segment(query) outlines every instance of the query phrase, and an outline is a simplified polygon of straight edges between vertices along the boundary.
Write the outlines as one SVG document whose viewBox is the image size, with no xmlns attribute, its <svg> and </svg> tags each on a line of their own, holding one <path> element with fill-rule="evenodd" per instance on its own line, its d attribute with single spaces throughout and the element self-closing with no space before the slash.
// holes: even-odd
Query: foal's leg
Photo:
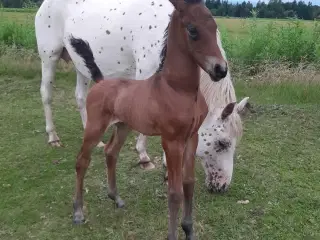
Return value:
<svg viewBox="0 0 320 240">
<path fill-rule="evenodd" d="M 139 155 L 139 159 L 140 159 L 139 163 L 141 168 L 147 170 L 149 170 L 155 168 L 155 166 L 151 161 L 146 151 L 147 138 L 148 137 L 140 133 L 138 137 L 138 139 L 136 145 L 136 149 Z"/>
<path fill-rule="evenodd" d="M 186 235 L 186 240 L 193 240 L 194 238 L 193 228 L 192 211 L 193 203 L 192 205 L 193 198 L 195 179 L 195 175 L 194 171 L 195 165 L 195 156 L 198 143 L 198 132 L 194 136 L 188 140 L 184 154 L 183 163 L 183 187 L 184 197 L 183 216 L 181 225 Z"/>
<path fill-rule="evenodd" d="M 81 118 L 83 126 L 83 128 L 85 128 L 87 120 L 86 101 L 87 96 L 89 88 L 90 79 L 87 78 L 81 74 L 78 70 L 77 73 L 77 82 L 76 86 L 75 95 L 77 103 Z M 100 141 L 98 144 L 98 147 L 104 147 L 104 143 Z"/>
<path fill-rule="evenodd" d="M 168 174 L 168 199 L 169 217 L 168 236 L 168 240 L 177 240 L 177 232 L 178 214 L 181 202 L 182 202 L 182 196 L 183 192 L 182 187 L 182 165 L 183 155 L 185 144 L 185 142 L 176 140 L 174 141 L 169 141 L 162 138 L 162 145 L 164 150 L 166 154 Z"/>
<path fill-rule="evenodd" d="M 114 200 L 118 208 L 120 208 L 124 207 L 124 202 L 120 197 L 118 194 L 116 182 L 116 165 L 118 156 L 121 149 L 126 139 L 129 132 L 130 132 L 130 128 L 126 125 L 123 123 L 117 123 L 112 136 L 108 143 L 105 146 L 106 165 L 107 169 L 106 173 L 107 175 L 109 188 L 108 191 L 108 195 L 110 199 Z"/>
<path fill-rule="evenodd" d="M 108 123 L 106 119 L 98 118 L 91 122 L 89 121 L 87 122 L 86 127 L 84 131 L 84 136 L 82 145 L 79 153 L 77 157 L 76 168 L 77 177 L 76 178 L 76 192 L 74 204 L 74 215 L 73 220 L 75 224 L 82 224 L 85 220 L 83 212 L 83 182 L 86 171 L 90 163 L 91 157 L 91 151 L 97 144 L 101 138 L 105 130 Z"/>
</svg>

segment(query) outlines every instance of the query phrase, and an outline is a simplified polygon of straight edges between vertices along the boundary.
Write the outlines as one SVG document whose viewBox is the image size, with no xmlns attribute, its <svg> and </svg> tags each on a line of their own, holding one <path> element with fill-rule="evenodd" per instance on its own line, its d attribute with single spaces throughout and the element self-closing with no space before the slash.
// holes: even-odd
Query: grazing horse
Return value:
<svg viewBox="0 0 320 240">
<path fill-rule="evenodd" d="M 68 35 L 73 34 L 89 41 L 97 63 L 105 77 L 120 77 L 141 80 L 151 76 L 164 61 L 166 50 L 162 47 L 163 35 L 169 22 L 173 7 L 167 0 L 123 0 L 119 1 L 109 0 L 88 0 L 84 1 L 70 0 L 44 0 L 35 17 L 35 25 L 38 50 L 42 63 L 42 70 L 41 93 L 45 116 L 49 144 L 53 146 L 60 146 L 61 142 L 58 136 L 53 122 L 51 106 L 52 98 L 52 86 L 54 81 L 57 62 L 62 58 L 67 62 L 71 60 L 69 53 L 66 48 L 68 44 Z M 207 73 L 201 69 L 200 89 L 205 97 L 210 111 L 204 123 L 209 126 L 224 126 L 218 131 L 213 130 L 218 128 L 203 127 L 204 133 L 211 134 L 212 138 L 199 138 L 197 156 L 201 158 L 206 175 L 206 184 L 211 191 L 225 191 L 229 185 L 232 177 L 233 159 L 236 139 L 241 131 L 241 119 L 237 116 L 246 99 L 237 104 L 234 111 L 225 120 L 231 124 L 221 124 L 220 116 L 223 111 L 228 104 L 236 101 L 229 71 L 223 82 L 213 83 Z M 85 128 L 87 115 L 85 105 L 91 77 L 82 61 L 78 61 L 76 71 L 77 77 L 75 95 L 83 126 Z M 139 156 L 140 166 L 145 169 L 155 168 L 146 151 L 146 144 L 147 136 L 140 134 L 136 146 Z M 231 144 L 223 152 L 212 147 L 227 141 Z M 226 57 L 221 42 L 219 32 L 217 28 L 217 43 L 226 61 Z M 211 178 L 218 170 L 220 178 Z M 104 146 L 101 141 L 99 146 Z"/>
<path fill-rule="evenodd" d="M 96 63 L 89 43 L 80 38 L 70 37 L 70 44 L 66 47 L 77 68 L 82 65 L 77 65 L 80 56 L 89 70 L 92 78 L 97 83 L 90 90 L 86 101 L 87 118 L 82 145 L 76 161 L 76 194 L 74 204 L 74 223 L 80 223 L 84 222 L 83 207 L 83 182 L 85 174 L 90 162 L 91 151 L 99 142 L 108 127 L 116 125 L 112 135 L 104 149 L 106 158 L 107 173 L 109 189 L 108 196 L 115 201 L 118 207 L 123 207 L 124 203 L 117 192 L 116 179 L 116 164 L 118 155 L 129 132 L 134 129 L 145 135 L 152 136 L 161 136 L 162 146 L 165 152 L 168 172 L 168 200 L 169 216 L 168 239 L 177 240 L 177 226 L 179 209 L 183 199 L 183 213 L 182 226 L 187 239 L 194 239 L 192 213 L 194 185 L 195 180 L 194 175 L 195 154 L 198 143 L 198 131 L 208 112 L 207 104 L 199 88 L 200 76 L 200 67 L 210 75 L 213 81 L 219 81 L 226 76 L 228 66 L 222 55 L 217 43 L 217 25 L 211 13 L 202 0 L 170 0 L 174 8 L 168 27 L 168 36 L 166 44 L 166 58 L 156 73 L 146 80 L 137 81 L 121 78 L 103 80 L 103 75 Z"/>
</svg>

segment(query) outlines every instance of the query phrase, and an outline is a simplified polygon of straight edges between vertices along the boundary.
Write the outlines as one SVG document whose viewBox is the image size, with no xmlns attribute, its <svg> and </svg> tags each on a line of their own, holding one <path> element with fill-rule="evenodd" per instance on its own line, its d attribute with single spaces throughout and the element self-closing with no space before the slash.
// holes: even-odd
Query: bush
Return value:
<svg viewBox="0 0 320 240">
<path fill-rule="evenodd" d="M 248 34 L 237 38 L 231 39 L 227 33 L 223 33 L 223 42 L 229 59 L 239 66 L 249 66 L 255 69 L 267 62 L 270 63 L 290 63 L 291 66 L 297 66 L 300 62 L 309 63 L 319 63 L 320 57 L 320 26 L 315 20 L 312 26 L 306 26 L 301 20 L 294 20 L 290 21 L 286 24 L 279 26 L 274 22 L 270 22 L 266 24 L 258 23 L 261 20 L 249 19 Z"/>
<path fill-rule="evenodd" d="M 36 49 L 36 46 L 35 31 L 33 26 L 23 25 L 18 23 L 0 20 L 0 44 L 8 46 L 24 47 L 25 48 L 32 49 Z"/>
</svg>

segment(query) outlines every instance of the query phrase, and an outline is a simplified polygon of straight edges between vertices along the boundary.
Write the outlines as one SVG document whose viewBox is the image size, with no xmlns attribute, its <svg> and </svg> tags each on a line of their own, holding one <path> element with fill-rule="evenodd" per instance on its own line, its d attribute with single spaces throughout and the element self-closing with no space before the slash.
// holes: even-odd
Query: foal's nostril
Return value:
<svg viewBox="0 0 320 240">
<path fill-rule="evenodd" d="M 228 69 L 227 66 L 223 67 L 222 65 L 218 64 L 216 64 L 214 68 L 214 70 L 216 77 L 221 79 L 225 77 L 226 77 Z"/>
</svg>

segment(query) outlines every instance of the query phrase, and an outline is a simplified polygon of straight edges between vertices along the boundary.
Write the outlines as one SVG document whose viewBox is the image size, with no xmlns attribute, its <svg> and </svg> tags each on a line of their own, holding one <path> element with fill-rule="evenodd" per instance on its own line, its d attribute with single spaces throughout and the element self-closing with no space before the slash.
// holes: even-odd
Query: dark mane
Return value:
<svg viewBox="0 0 320 240">
<path fill-rule="evenodd" d="M 157 73 L 161 72 L 164 64 L 164 62 L 166 58 L 167 49 L 167 45 L 168 31 L 170 22 L 169 22 L 164 32 L 162 47 L 162 49 L 160 55 L 160 63 L 158 68 L 156 72 Z"/>
</svg>

